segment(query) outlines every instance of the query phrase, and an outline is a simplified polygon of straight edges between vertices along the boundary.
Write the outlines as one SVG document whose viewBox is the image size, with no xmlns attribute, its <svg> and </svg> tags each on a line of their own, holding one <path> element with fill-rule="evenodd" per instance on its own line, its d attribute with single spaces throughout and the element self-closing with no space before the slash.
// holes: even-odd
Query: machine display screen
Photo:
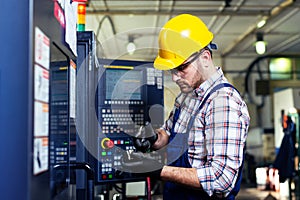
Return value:
<svg viewBox="0 0 300 200">
<path fill-rule="evenodd" d="M 129 100 L 141 100 L 142 96 L 142 81 L 143 75 L 142 71 L 138 70 L 115 69 L 111 69 L 107 68 L 106 71 L 106 99 Z"/>
</svg>

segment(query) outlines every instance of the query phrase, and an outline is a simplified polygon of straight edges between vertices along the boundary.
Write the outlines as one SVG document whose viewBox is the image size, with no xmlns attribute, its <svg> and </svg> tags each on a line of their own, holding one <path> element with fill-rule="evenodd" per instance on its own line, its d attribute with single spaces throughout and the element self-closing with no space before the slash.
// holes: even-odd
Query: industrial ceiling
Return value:
<svg viewBox="0 0 300 200">
<path fill-rule="evenodd" d="M 267 43 L 267 54 L 285 53 L 290 54 L 300 54 L 300 4 L 299 0 L 222 0 L 204 1 L 206 0 L 165 0 L 143 1 L 133 0 L 129 1 L 103 0 L 89 0 L 87 5 L 86 24 L 86 30 L 93 30 L 97 35 L 98 40 L 101 42 L 104 48 L 105 57 L 110 58 L 114 58 L 136 60 L 147 60 L 152 61 L 157 54 L 158 45 L 157 45 L 159 29 L 171 18 L 179 14 L 186 13 L 192 14 L 200 17 L 214 34 L 214 42 L 218 44 L 219 49 L 214 53 L 214 56 L 225 59 L 230 57 L 241 58 L 257 57 L 254 46 L 257 39 L 257 34 L 262 32 L 264 41 Z M 132 38 L 138 49 L 131 55 L 127 53 L 126 46 L 130 39 Z M 263 19 L 266 19 L 266 24 L 259 29 L 256 24 Z"/>
</svg>

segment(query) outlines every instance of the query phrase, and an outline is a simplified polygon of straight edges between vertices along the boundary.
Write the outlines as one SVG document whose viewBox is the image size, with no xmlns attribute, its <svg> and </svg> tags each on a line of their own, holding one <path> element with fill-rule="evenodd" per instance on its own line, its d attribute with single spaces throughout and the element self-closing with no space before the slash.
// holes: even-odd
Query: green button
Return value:
<svg viewBox="0 0 300 200">
<path fill-rule="evenodd" d="M 106 152 L 102 152 L 102 156 L 106 156 Z"/>
<path fill-rule="evenodd" d="M 113 178 L 112 174 L 109 174 L 108 178 L 111 179 Z"/>
</svg>

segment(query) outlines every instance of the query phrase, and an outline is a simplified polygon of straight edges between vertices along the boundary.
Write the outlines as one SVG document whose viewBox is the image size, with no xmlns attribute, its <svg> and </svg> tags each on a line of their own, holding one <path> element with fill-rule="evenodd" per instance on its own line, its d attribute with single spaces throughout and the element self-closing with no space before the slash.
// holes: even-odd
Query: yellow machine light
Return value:
<svg viewBox="0 0 300 200">
<path fill-rule="evenodd" d="M 85 24 L 86 18 L 86 16 L 82 14 L 78 14 L 78 18 L 77 23 L 80 24 Z"/>
</svg>

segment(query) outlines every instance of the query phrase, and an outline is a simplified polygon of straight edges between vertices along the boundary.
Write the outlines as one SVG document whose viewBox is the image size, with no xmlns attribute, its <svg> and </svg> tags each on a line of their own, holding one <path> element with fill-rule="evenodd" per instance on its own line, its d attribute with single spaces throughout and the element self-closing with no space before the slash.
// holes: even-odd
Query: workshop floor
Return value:
<svg viewBox="0 0 300 200">
<path fill-rule="evenodd" d="M 252 186 L 242 185 L 241 189 L 236 198 L 236 200 L 288 200 L 288 198 L 280 197 L 280 196 L 279 192 L 271 191 L 265 191 L 259 190 L 255 187 Z"/>
<path fill-rule="evenodd" d="M 281 197 L 279 192 L 272 191 L 262 190 L 257 189 L 254 185 L 248 185 L 242 184 L 239 192 L 235 199 L 237 200 L 299 200 L 299 197 L 298 199 L 294 197 L 293 197 L 290 199 L 287 197 Z M 162 195 L 154 195 L 153 197 L 152 195 L 152 200 L 163 200 L 163 199 Z"/>
<path fill-rule="evenodd" d="M 280 198 L 279 193 L 275 192 L 267 191 L 261 191 L 256 188 L 252 187 L 244 187 L 246 186 L 242 187 L 238 195 L 237 194 L 236 200 L 289 200 L 286 198 Z M 161 200 L 163 199 L 162 196 L 156 196 L 151 198 L 153 199 L 151 200 Z"/>
</svg>

